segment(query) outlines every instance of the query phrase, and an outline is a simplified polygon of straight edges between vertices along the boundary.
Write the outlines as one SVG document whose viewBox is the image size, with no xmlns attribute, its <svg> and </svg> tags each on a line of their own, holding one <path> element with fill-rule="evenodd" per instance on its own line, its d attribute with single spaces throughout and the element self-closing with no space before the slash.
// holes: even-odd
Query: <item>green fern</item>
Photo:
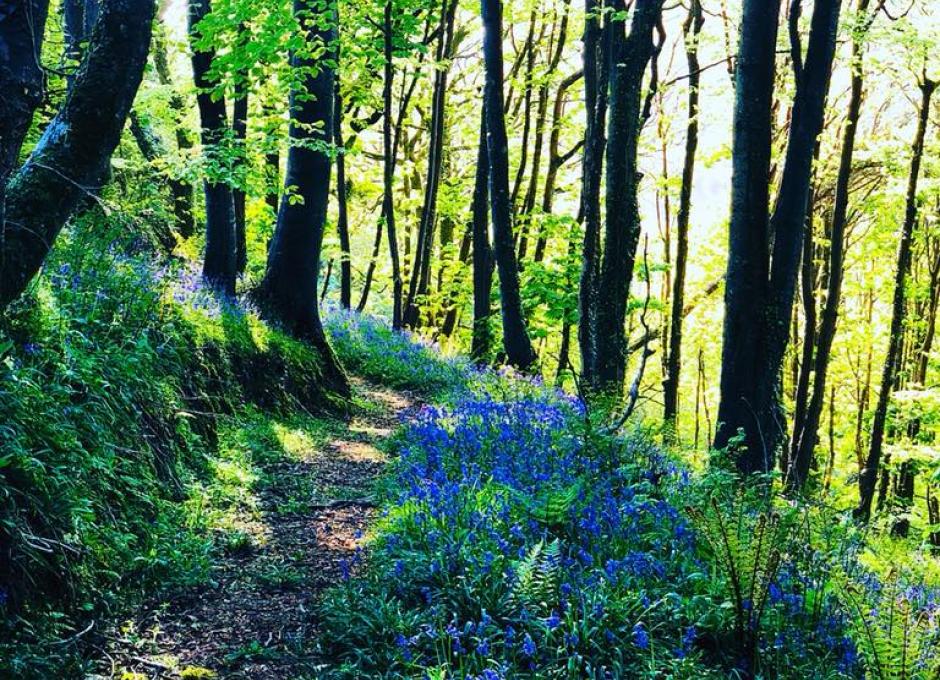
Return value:
<svg viewBox="0 0 940 680">
<path fill-rule="evenodd" d="M 735 622 L 735 636 L 743 659 L 750 663 L 755 660 L 759 632 L 770 595 L 770 587 L 777 577 L 783 558 L 789 524 L 782 521 L 778 513 L 769 508 L 755 512 L 742 490 L 724 505 L 714 495 L 700 508 L 691 507 L 686 509 L 713 553 L 719 570 L 727 577 L 728 595 L 734 606 Z"/>
<path fill-rule="evenodd" d="M 543 540 L 532 547 L 524 559 L 517 563 L 515 570 L 516 578 L 509 600 L 512 605 L 517 608 L 546 613 L 553 609 L 558 598 L 561 575 L 561 562 L 562 552 L 560 540 L 556 539 L 546 544 Z"/>
<path fill-rule="evenodd" d="M 876 605 L 872 608 L 860 587 L 843 574 L 838 574 L 837 581 L 841 584 L 842 598 L 849 613 L 854 638 L 867 671 L 875 680 L 935 680 L 940 674 L 938 663 L 938 633 L 931 623 L 926 613 L 916 611 L 912 603 L 901 591 L 897 575 L 892 573 L 885 584 Z"/>
<path fill-rule="evenodd" d="M 580 494 L 581 490 L 581 482 L 577 482 L 567 487 L 550 489 L 544 492 L 534 499 L 522 497 L 528 508 L 533 518 L 542 525 L 552 530 L 558 530 L 565 525 L 572 509 Z"/>
</svg>

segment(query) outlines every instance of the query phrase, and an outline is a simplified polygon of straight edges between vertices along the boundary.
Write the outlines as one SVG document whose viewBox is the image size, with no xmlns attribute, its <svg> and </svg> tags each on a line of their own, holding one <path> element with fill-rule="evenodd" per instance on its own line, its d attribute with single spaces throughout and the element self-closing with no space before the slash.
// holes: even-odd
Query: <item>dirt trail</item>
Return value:
<svg viewBox="0 0 940 680">
<path fill-rule="evenodd" d="M 378 446 L 417 406 L 413 396 L 355 381 L 356 392 L 374 407 L 357 415 L 317 450 L 263 467 L 267 482 L 258 492 L 259 511 L 244 520 L 252 535 L 262 536 L 239 554 L 237 550 L 216 558 L 210 584 L 178 592 L 142 607 L 134 618 L 109 634 L 96 675 L 86 676 L 86 680 L 110 678 L 125 680 L 200 678 L 210 677 L 261 680 L 295 680 L 318 677 L 313 605 L 323 589 L 340 581 L 377 512 L 368 496 L 387 459 Z M 311 484 L 330 493 L 294 513 L 284 509 L 298 488 L 309 488 Z"/>
</svg>

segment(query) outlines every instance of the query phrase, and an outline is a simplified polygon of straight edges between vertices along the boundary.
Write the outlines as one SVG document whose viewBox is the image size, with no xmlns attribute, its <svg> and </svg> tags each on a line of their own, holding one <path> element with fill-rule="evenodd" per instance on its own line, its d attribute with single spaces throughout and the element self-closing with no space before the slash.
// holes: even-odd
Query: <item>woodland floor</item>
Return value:
<svg viewBox="0 0 940 680">
<path fill-rule="evenodd" d="M 241 518 L 252 540 L 245 549 L 217 555 L 209 584 L 178 591 L 149 602 L 108 634 L 97 673 L 86 679 L 113 678 L 129 680 L 212 677 L 281 680 L 317 677 L 319 666 L 316 622 L 313 605 L 323 590 L 343 579 L 344 562 L 351 559 L 377 512 L 370 500 L 374 485 L 387 459 L 381 445 L 401 422 L 417 409 L 414 396 L 355 381 L 356 396 L 367 405 L 348 422 L 336 427 L 324 445 L 295 458 L 264 466 L 264 482 L 257 490 L 257 511 Z M 297 489 L 315 489 L 316 498 L 296 512 L 289 509 Z"/>
</svg>

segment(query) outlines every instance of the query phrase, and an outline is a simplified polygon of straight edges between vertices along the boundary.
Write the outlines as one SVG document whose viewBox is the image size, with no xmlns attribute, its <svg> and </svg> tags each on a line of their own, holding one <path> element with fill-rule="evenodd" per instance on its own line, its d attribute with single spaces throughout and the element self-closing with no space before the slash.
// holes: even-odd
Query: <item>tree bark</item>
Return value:
<svg viewBox="0 0 940 680">
<path fill-rule="evenodd" d="M 637 155 L 641 129 L 642 87 L 644 74 L 654 51 L 653 30 L 661 18 L 663 0 L 636 0 L 628 36 L 622 22 L 614 20 L 610 27 L 611 34 L 610 103 L 606 165 L 606 218 L 604 251 L 598 285 L 609 303 L 599 305 L 596 314 L 597 358 L 597 379 L 601 390 L 619 394 L 623 387 L 627 362 L 625 320 L 641 226 L 638 204 L 639 173 L 637 167 Z M 614 11 L 625 11 L 624 0 L 613 0 Z"/>
<path fill-rule="evenodd" d="M 722 353 L 721 394 L 715 448 L 727 448 L 743 432 L 743 449 L 736 458 L 741 473 L 766 472 L 773 469 L 777 450 L 784 437 L 784 425 L 779 400 L 780 371 L 786 349 L 807 209 L 814 148 L 822 126 L 840 7 L 840 0 L 825 0 L 815 3 L 805 66 L 799 69 L 789 138 L 781 183 L 772 217 L 768 219 L 771 136 L 776 46 L 780 1 L 745 0 L 736 81 L 731 220 L 729 232 L 729 261 L 726 279 L 724 341 Z"/>
<path fill-rule="evenodd" d="M 209 285 L 223 295 L 234 296 L 237 270 L 235 211 L 232 187 L 225 181 L 213 176 L 211 168 L 204 182 L 206 218 L 206 238 L 203 277 Z M 227 113 L 224 99 L 210 96 L 213 84 L 209 78 L 210 67 L 215 56 L 214 51 L 197 48 L 195 42 L 198 37 L 198 23 L 211 12 L 210 0 L 189 0 L 189 33 L 193 42 L 192 61 L 200 117 L 203 152 L 209 167 L 217 163 L 222 167 L 227 163 L 225 144 L 227 132 Z"/>
<path fill-rule="evenodd" d="M 676 227 L 676 256 L 670 320 L 666 378 L 663 382 L 664 416 L 669 436 L 675 437 L 677 433 L 677 422 L 683 324 L 683 311 L 685 304 L 685 282 L 687 269 L 692 188 L 698 139 L 699 125 L 698 117 L 699 105 L 700 66 L 698 56 L 698 44 L 704 21 L 704 16 L 700 0 L 691 0 L 688 16 L 684 24 L 685 46 L 689 73 L 688 116 L 682 176 Z"/>
<path fill-rule="evenodd" d="M 288 153 L 285 187 L 294 187 L 302 201 L 282 200 L 268 258 L 266 274 L 259 290 L 261 306 L 267 316 L 293 335 L 312 343 L 321 354 L 323 377 L 328 387 L 342 395 L 349 396 L 348 380 L 327 339 L 319 317 L 317 285 L 323 236 L 327 213 L 332 162 L 329 154 L 316 146 L 329 143 L 333 135 L 334 93 L 334 66 L 336 43 L 336 19 L 332 9 L 326 18 L 315 10 L 314 0 L 294 0 L 293 10 L 310 46 L 323 46 L 326 51 L 321 57 L 313 57 L 308 51 L 292 57 L 293 68 L 304 71 L 303 82 L 294 86 L 291 93 L 291 144 Z"/>
<path fill-rule="evenodd" d="M 794 489 L 801 489 L 808 476 L 818 438 L 818 431 L 825 400 L 827 376 L 833 341 L 836 334 L 844 273 L 845 235 L 855 141 L 863 94 L 863 59 L 865 35 L 872 19 L 866 15 L 870 0 L 858 0 L 857 13 L 863 22 L 861 34 L 854 30 L 851 61 L 852 71 L 849 102 L 841 149 L 829 239 L 829 259 L 826 301 L 822 312 L 816 345 L 813 369 L 814 373 L 812 393 L 801 421 L 794 425 L 792 461 L 787 483 Z"/>
<path fill-rule="evenodd" d="M 474 312 L 471 354 L 472 359 L 479 363 L 485 363 L 490 351 L 492 342 L 491 323 L 491 300 L 493 273 L 495 264 L 489 238 L 487 217 L 489 170 L 487 150 L 486 119 L 485 109 L 481 108 L 481 118 L 476 173 L 472 205 L 473 279 L 473 308 Z"/>
<path fill-rule="evenodd" d="M 41 53 L 48 11 L 48 0 L 32 0 L 20 4 L 0 19 L 0 91 L 3 95 L 0 99 L 0 184 L 0 257 L 6 254 L 5 239 L 6 232 L 5 217 L 6 190 L 9 179 L 18 165 L 23 143 L 32 121 L 34 113 L 42 101 L 44 90 L 44 76 L 41 66 Z M 0 258 L 0 275 L 4 269 L 4 262 Z"/>
<path fill-rule="evenodd" d="M 578 337 L 583 383 L 591 389 L 598 388 L 597 347 L 597 309 L 599 302 L 598 280 L 600 272 L 599 261 L 601 250 L 600 232 L 601 226 L 600 191 L 602 182 L 607 103 L 606 47 L 608 31 L 602 22 L 603 0 L 585 0 L 585 26 L 583 40 L 583 66 L 585 85 L 586 126 L 582 168 L 582 190 L 581 205 L 584 217 L 584 240 L 579 292 L 579 318 Z"/>
<path fill-rule="evenodd" d="M 445 137 L 446 98 L 448 75 L 452 53 L 453 35 L 456 7 L 456 2 L 452 0 L 442 0 L 438 43 L 435 57 L 437 64 L 434 75 L 430 129 L 431 133 L 428 150 L 428 169 L 425 185 L 424 199 L 405 309 L 404 324 L 413 329 L 420 323 L 420 298 L 428 293 L 434 227 L 437 216 L 437 201 L 442 174 Z"/>
<path fill-rule="evenodd" d="M 905 281 L 910 268 L 913 233 L 918 214 L 917 191 L 924 148 L 924 141 L 929 118 L 931 100 L 937 84 L 925 77 L 921 85 L 921 100 L 918 113 L 918 124 L 912 148 L 912 158 L 906 196 L 906 209 L 898 250 L 895 276 L 889 344 L 883 368 L 879 394 L 873 417 L 868 455 L 859 479 L 860 495 L 859 505 L 854 512 L 855 517 L 866 523 L 870 517 L 877 477 L 880 470 L 888 406 L 897 376 L 904 325 L 906 300 Z"/>
<path fill-rule="evenodd" d="M 505 124 L 503 90 L 502 4 L 499 0 L 481 0 L 484 31 L 483 47 L 486 75 L 484 99 L 486 112 L 487 144 L 490 179 L 490 203 L 494 237 L 494 249 L 500 283 L 500 292 L 503 327 L 503 341 L 508 361 L 522 370 L 528 369 L 537 359 L 528 336 L 521 299 L 511 220 L 512 210 L 509 193 L 508 145 Z"/>
<path fill-rule="evenodd" d="M 351 309 L 351 279 L 352 275 L 350 238 L 349 227 L 346 171 L 345 158 L 345 141 L 343 135 L 343 104 L 339 79 L 337 75 L 335 92 L 334 133 L 334 143 L 337 147 L 336 164 L 336 188 L 338 208 L 337 228 L 340 244 L 341 254 L 340 277 L 340 304 L 343 309 Z"/>
<path fill-rule="evenodd" d="M 239 84 L 240 89 L 233 103 L 233 110 L 232 129 L 236 145 L 237 165 L 244 165 L 247 161 L 247 151 L 246 145 L 248 117 L 249 96 L 247 82 Z M 247 265 L 246 214 L 246 194 L 243 188 L 236 186 L 233 190 L 233 200 L 235 235 L 235 250 L 236 270 L 239 274 L 244 273 Z M 247 31 L 244 27 L 240 30 Z"/>
<path fill-rule="evenodd" d="M 393 290 L 393 328 L 397 329 L 402 327 L 402 290 L 403 286 L 395 220 L 394 191 L 395 154 L 393 146 L 391 117 L 387 115 L 383 118 L 384 180 L 383 217 L 388 235 L 390 257 L 392 268 Z M 385 56 L 383 97 L 385 112 L 392 111 L 392 89 L 394 77 L 393 26 L 393 9 L 391 0 L 385 2 L 383 35 Z"/>
<path fill-rule="evenodd" d="M 92 44 L 70 88 L 60 111 L 49 124 L 29 157 L 7 184 L 3 242 L 0 246 L 0 309 L 21 294 L 41 266 L 62 227 L 83 199 L 100 188 L 108 179 L 111 155 L 118 143 L 141 80 L 149 49 L 155 6 L 152 0 L 107 0 L 103 4 L 91 38 Z M 15 100 L 0 106 L 3 128 L 15 132 L 8 141 L 4 139 L 0 161 L 6 166 L 11 155 L 19 151 L 18 131 L 29 124 L 26 115 L 33 100 L 33 67 L 11 62 L 0 62 L 0 78 L 30 87 L 25 103 Z M 4 35 L 18 17 L 19 12 L 0 22 L 0 45 L 24 44 L 27 52 L 16 55 L 34 61 L 38 44 L 31 36 L 22 44 L 23 35 Z M 45 16 L 41 5 L 31 4 L 25 19 L 31 21 Z M 0 82 L 4 92 L 9 92 L 5 82 Z"/>
</svg>

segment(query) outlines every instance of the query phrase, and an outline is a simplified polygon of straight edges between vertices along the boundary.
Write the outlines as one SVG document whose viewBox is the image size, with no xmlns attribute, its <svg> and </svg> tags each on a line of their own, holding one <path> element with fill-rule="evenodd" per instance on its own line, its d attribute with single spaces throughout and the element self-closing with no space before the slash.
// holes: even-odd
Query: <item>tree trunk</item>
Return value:
<svg viewBox="0 0 940 680">
<path fill-rule="evenodd" d="M 839 0 L 825 0 L 815 3 L 805 67 L 796 66 L 798 77 L 785 163 L 773 216 L 768 220 L 771 137 L 776 37 L 779 21 L 779 1 L 745 0 L 736 82 L 731 221 L 729 232 L 729 261 L 726 279 L 726 310 L 722 356 L 721 393 L 715 448 L 727 448 L 742 431 L 744 448 L 736 459 L 742 473 L 765 472 L 773 469 L 777 449 L 784 438 L 784 425 L 779 400 L 780 371 L 789 337 L 789 328 L 806 218 L 814 149 L 822 126 L 839 14 Z M 771 233 L 773 254 L 770 259 Z"/>
<path fill-rule="evenodd" d="M 402 278 L 395 220 L 394 189 L 395 154 L 393 146 L 391 117 L 387 114 L 383 119 L 384 178 L 383 217 L 388 234 L 389 250 L 392 268 L 393 288 L 393 328 L 397 329 L 402 327 Z M 384 81 L 383 96 L 385 112 L 392 110 L 392 88 L 394 79 L 393 24 L 393 9 L 391 0 L 386 0 L 384 14 Z"/>
<path fill-rule="evenodd" d="M 0 99 L 0 203 L 0 257 L 6 254 L 5 196 L 8 180 L 18 165 L 22 146 L 36 110 L 42 101 L 44 88 L 44 76 L 41 66 L 41 53 L 48 10 L 48 0 L 33 0 L 22 3 L 0 19 L 0 91 L 3 95 Z M 8 301 L 0 288 L 0 308 Z M 4 274 L 4 261 L 0 258 L 0 275 Z M 10 295 L 15 297 L 19 292 Z"/>
<path fill-rule="evenodd" d="M 336 162 L 336 188 L 338 208 L 337 228 L 340 244 L 341 253 L 340 274 L 340 304 L 343 309 L 351 309 L 351 279 L 352 273 L 348 210 L 346 169 L 345 164 L 345 141 L 343 135 L 343 104 L 339 79 L 337 75 L 335 92 L 334 131 L 334 143 L 337 147 Z"/>
<path fill-rule="evenodd" d="M 846 121 L 843 135 L 829 238 L 829 256 L 827 293 L 816 342 L 812 393 L 801 422 L 794 424 L 792 462 L 788 477 L 788 482 L 792 489 L 801 489 L 808 476 L 818 438 L 818 431 L 825 400 L 827 376 L 833 341 L 836 333 L 844 272 L 844 244 L 855 141 L 863 94 L 863 56 L 865 35 L 872 19 L 866 15 L 870 0 L 858 0 L 857 13 L 863 23 L 861 32 L 853 32 L 851 89 Z"/>
<path fill-rule="evenodd" d="M 239 274 L 244 273 L 247 265 L 246 218 L 246 195 L 243 188 L 237 187 L 233 189 L 233 199 L 235 234 L 235 250 L 236 270 Z M 247 161 L 247 150 L 246 145 L 249 97 L 247 83 L 242 83 L 238 95 L 233 103 L 233 118 L 232 127 L 236 145 L 237 165 L 244 165 Z"/>
<path fill-rule="evenodd" d="M 526 370 L 537 360 L 526 329 L 519 286 L 519 277 L 514 249 L 509 190 L 508 148 L 504 114 L 502 34 L 502 5 L 500 0 L 482 0 L 482 16 L 484 28 L 484 54 L 486 77 L 484 98 L 486 115 L 487 145 L 490 179 L 490 203 L 494 237 L 494 249 L 500 283 L 504 347 L 509 363 Z"/>
<path fill-rule="evenodd" d="M 149 49 L 155 6 L 152 0 L 109 0 L 103 4 L 91 38 L 93 44 L 75 77 L 60 111 L 47 127 L 30 156 L 6 186 L 6 208 L 0 257 L 0 309 L 21 294 L 38 271 L 62 227 L 81 201 L 108 181 L 111 155 L 118 143 L 141 80 Z M 6 94 L 8 84 L 27 88 L 23 101 L 16 98 L 0 106 L 0 120 L 4 130 L 12 130 L 14 135 L 5 138 L 0 149 L 1 172 L 8 173 L 7 162 L 16 155 L 23 140 L 19 132 L 30 125 L 27 114 L 35 100 L 33 67 L 14 62 L 0 62 L 0 86 Z M 5 34 L 20 19 L 18 11 L 0 22 L 0 43 L 21 45 L 26 51 L 15 54 L 34 61 L 39 43 L 21 33 Z M 22 26 L 36 26 L 35 20 L 45 17 L 44 5 L 33 3 Z"/>
<path fill-rule="evenodd" d="M 579 318 L 578 338 L 581 361 L 582 380 L 591 390 L 598 387 L 597 348 L 597 310 L 599 303 L 598 281 L 601 246 L 600 236 L 601 224 L 600 191 L 602 182 L 607 103 L 607 46 L 609 30 L 602 22 L 603 0 L 586 0 L 583 61 L 586 117 L 585 138 L 582 166 L 582 196 L 581 201 L 585 230 L 579 293 Z"/>
<path fill-rule="evenodd" d="M 911 248 L 914 228 L 917 220 L 917 190 L 924 147 L 924 140 L 929 117 L 931 99 L 937 84 L 925 78 L 921 85 L 921 101 L 919 110 L 918 125 L 912 149 L 912 159 L 906 195 L 906 210 L 898 250 L 888 351 L 884 363 L 878 398 L 873 417 L 869 450 L 865 465 L 859 479 L 860 495 L 859 505 L 854 512 L 856 518 L 864 522 L 870 518 L 877 477 L 880 469 L 888 406 L 899 368 L 900 349 L 904 325 L 906 297 L 905 292 L 905 283 L 911 262 Z"/>
<path fill-rule="evenodd" d="M 214 177 L 210 169 L 204 183 L 206 218 L 206 239 L 203 277 L 209 285 L 223 295 L 234 296 L 237 270 L 235 212 L 232 188 L 222 178 Z M 224 145 L 227 130 L 227 116 L 224 98 L 213 98 L 210 94 L 213 84 L 209 78 L 210 67 L 215 56 L 214 51 L 195 48 L 199 22 L 211 12 L 210 0 L 189 0 L 189 31 L 193 42 L 192 61 L 200 117 L 203 152 L 209 167 L 217 163 L 224 167 L 227 161 Z"/>
<path fill-rule="evenodd" d="M 669 336 L 666 378 L 663 382 L 664 397 L 664 418 L 669 436 L 677 437 L 677 426 L 679 386 L 681 368 L 681 350 L 683 326 L 683 309 L 685 305 L 685 282 L 687 269 L 692 188 L 698 139 L 699 124 L 698 120 L 699 102 L 700 67 L 698 57 L 698 44 L 704 21 L 704 16 L 700 0 L 691 0 L 688 16 L 684 24 L 686 54 L 689 71 L 688 116 L 683 168 L 676 228 L 676 254 Z"/>
<path fill-rule="evenodd" d="M 174 85 L 170 69 L 167 50 L 166 26 L 158 19 L 155 25 L 153 58 L 156 73 L 160 84 L 172 90 L 168 104 L 172 114 L 177 148 L 182 152 L 192 148 L 192 141 L 189 130 L 184 119 L 186 114 L 186 102 Z M 195 230 L 193 210 L 194 196 L 193 186 L 187 180 L 177 177 L 169 177 L 170 190 L 173 197 L 173 210 L 177 232 L 184 238 L 190 238 Z"/>
<path fill-rule="evenodd" d="M 327 213 L 332 162 L 328 153 L 315 147 L 332 139 L 334 104 L 334 67 L 329 61 L 335 59 L 336 38 L 335 13 L 325 17 L 314 10 L 313 0 L 294 0 L 294 12 L 313 52 L 320 45 L 327 51 L 316 58 L 309 52 L 291 57 L 294 69 L 304 73 L 303 81 L 292 88 L 290 138 L 285 187 L 293 187 L 302 201 L 282 201 L 268 257 L 266 273 L 259 291 L 261 306 L 267 316 L 293 335 L 311 342 L 321 354 L 323 376 L 328 387 L 343 395 L 349 396 L 348 381 L 328 342 L 319 317 L 317 287 L 321 248 Z"/>
<path fill-rule="evenodd" d="M 485 109 L 481 107 L 481 119 L 476 172 L 472 206 L 473 238 L 473 306 L 474 312 L 471 357 L 479 363 L 485 363 L 491 349 L 492 339 L 491 326 L 491 299 L 493 272 L 495 263 L 489 239 L 487 214 L 489 171 L 486 128 L 486 116 Z"/>
<path fill-rule="evenodd" d="M 570 150 L 564 153 L 560 152 L 560 136 L 564 111 L 565 95 L 569 89 L 583 77 L 583 71 L 579 71 L 564 79 L 560 84 L 556 93 L 553 107 L 552 126 L 549 141 L 549 156 L 544 185 L 542 202 L 541 207 L 543 215 L 550 215 L 553 210 L 557 178 L 560 168 L 578 152 L 583 146 L 583 139 Z M 541 225 L 533 258 L 535 262 L 543 262 L 548 240 L 543 225 Z"/>
<path fill-rule="evenodd" d="M 663 0 L 636 0 L 628 36 L 622 21 L 614 20 L 610 27 L 611 36 L 610 103 L 606 165 L 606 218 L 604 251 L 598 285 L 607 302 L 598 306 L 596 315 L 597 357 L 597 378 L 600 390 L 620 394 L 625 377 L 627 355 L 625 321 L 636 253 L 641 227 L 638 204 L 639 173 L 637 167 L 637 154 L 641 128 L 642 86 L 644 74 L 654 50 L 653 30 L 661 18 Z M 614 11 L 625 11 L 624 0 L 614 0 Z"/>
<path fill-rule="evenodd" d="M 435 57 L 437 65 L 434 75 L 430 129 L 431 133 L 428 151 L 428 170 L 414 261 L 412 268 L 405 310 L 404 324 L 412 328 L 416 327 L 420 320 L 419 298 L 428 294 L 434 226 L 437 216 L 437 201 L 442 174 L 444 145 L 447 84 L 452 48 L 456 3 L 452 0 L 442 0 L 438 43 Z"/>
</svg>

